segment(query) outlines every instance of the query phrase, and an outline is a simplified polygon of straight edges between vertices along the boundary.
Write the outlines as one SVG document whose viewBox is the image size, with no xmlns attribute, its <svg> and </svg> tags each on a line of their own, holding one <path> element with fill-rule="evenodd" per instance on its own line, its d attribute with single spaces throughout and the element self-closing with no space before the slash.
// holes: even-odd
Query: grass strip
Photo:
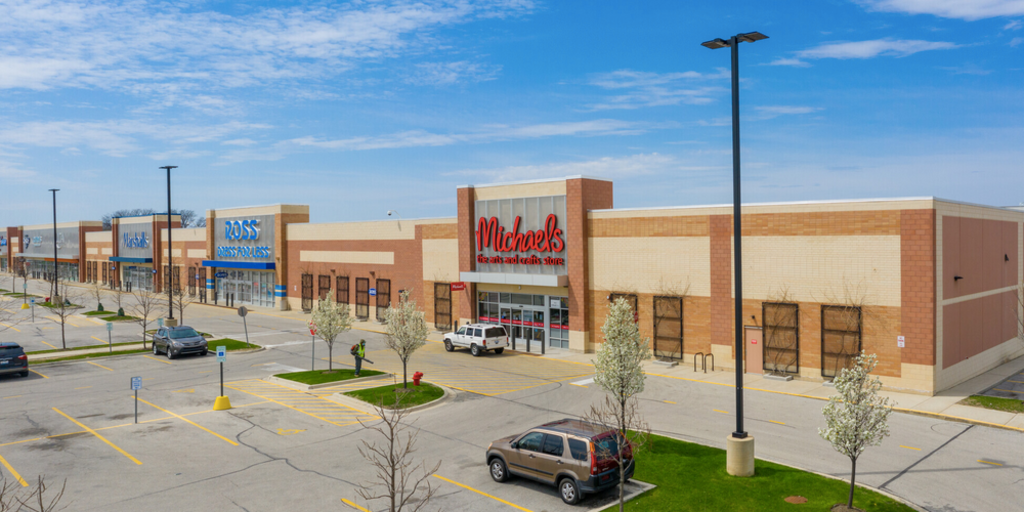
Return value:
<svg viewBox="0 0 1024 512">
<path fill-rule="evenodd" d="M 961 404 L 1006 412 L 1017 413 L 1024 413 L 1024 401 L 1015 399 L 978 395 L 973 395 L 960 401 Z"/>
<path fill-rule="evenodd" d="M 343 381 L 356 378 L 354 369 L 336 369 L 331 373 L 327 373 L 329 370 L 319 370 L 279 374 L 274 376 L 280 378 L 290 380 L 304 384 L 311 385 Z M 363 370 L 359 378 L 371 376 L 380 375 L 384 372 L 368 370 Z"/>
<path fill-rule="evenodd" d="M 101 318 L 102 320 L 110 322 L 128 321 L 132 320 L 136 320 L 137 318 L 129 315 L 121 316 L 115 315 L 113 316 L 109 316 Z"/>
<path fill-rule="evenodd" d="M 83 313 L 82 314 L 86 316 L 110 315 L 112 312 L 110 311 L 100 311 L 96 310 L 98 311 L 91 311 Z"/>
<path fill-rule="evenodd" d="M 441 398 L 445 392 L 439 387 L 421 381 L 421 386 L 415 386 L 409 383 L 408 392 L 402 391 L 403 384 L 395 384 L 349 392 L 344 394 L 377 406 L 382 403 L 387 408 L 406 408 L 425 404 Z"/>
<path fill-rule="evenodd" d="M 659 486 L 625 504 L 625 511 L 651 511 L 682 510 L 699 511 L 772 512 L 791 509 L 795 510 L 827 512 L 834 504 L 846 502 L 850 483 L 821 476 L 790 467 L 756 459 L 754 476 L 745 478 L 729 476 L 726 471 L 726 451 L 660 436 L 652 435 L 652 443 L 638 450 L 634 456 L 637 464 L 634 479 Z M 860 509 L 875 512 L 914 512 L 912 508 L 879 493 L 859 487 L 855 492 L 854 505 Z M 790 496 L 801 496 L 807 498 L 807 502 L 800 505 L 791 505 L 783 500 Z M 603 510 L 607 512 L 618 510 L 618 503 Z M 842 455 L 835 454 L 836 458 L 848 462 Z"/>
<path fill-rule="evenodd" d="M 62 305 L 52 303 L 48 301 L 39 304 L 40 306 L 45 307 L 52 309 L 61 309 Z M 67 309 L 82 309 L 83 306 L 75 304 L 71 304 L 69 305 L 64 305 L 63 307 Z"/>
<path fill-rule="evenodd" d="M 46 360 L 32 363 L 33 366 L 41 365 L 58 362 L 86 359 L 106 357 L 122 355 L 141 354 L 150 353 L 151 349 L 139 349 L 135 350 L 128 350 L 108 352 L 100 352 L 66 357 Z"/>
<path fill-rule="evenodd" d="M 247 345 L 246 342 L 237 340 L 224 338 L 225 339 L 212 340 L 208 340 L 208 346 L 211 351 L 216 351 L 218 346 L 225 346 L 227 351 L 232 351 L 253 349 L 260 348 L 260 345 L 254 344 Z"/>
<path fill-rule="evenodd" d="M 66 349 L 51 349 L 26 352 L 29 355 L 36 355 L 50 353 L 62 352 L 76 350 L 80 350 L 102 348 L 107 348 L 111 345 L 104 344 L 100 345 L 79 346 Z M 130 342 L 122 342 L 111 344 L 115 347 L 119 346 L 140 344 L 144 342 L 141 341 L 134 341 Z"/>
</svg>

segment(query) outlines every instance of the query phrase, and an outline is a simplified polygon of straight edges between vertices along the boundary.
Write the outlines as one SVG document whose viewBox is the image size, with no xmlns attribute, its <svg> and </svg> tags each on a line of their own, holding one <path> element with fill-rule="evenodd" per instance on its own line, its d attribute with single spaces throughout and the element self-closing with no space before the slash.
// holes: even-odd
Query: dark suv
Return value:
<svg viewBox="0 0 1024 512">
<path fill-rule="evenodd" d="M 10 342 L 0 342 L 0 375 L 14 373 L 18 373 L 22 377 L 27 377 L 29 373 L 28 366 L 28 359 L 22 347 L 16 343 Z"/>
<path fill-rule="evenodd" d="M 180 355 L 189 354 L 198 354 L 204 357 L 208 352 L 208 344 L 205 338 L 189 326 L 179 326 L 175 327 L 160 327 L 153 338 L 153 352 L 155 356 L 162 352 L 166 353 L 168 360 Z"/>
<path fill-rule="evenodd" d="M 521 434 L 500 439 L 491 443 L 487 449 L 486 456 L 490 474 L 496 482 L 505 482 L 511 474 L 555 485 L 563 501 L 568 504 L 576 504 L 587 494 L 595 493 L 614 487 L 619 483 L 618 442 L 622 439 L 615 430 L 610 430 L 605 426 L 574 419 L 564 419 L 536 427 Z M 635 466 L 630 445 L 624 441 L 623 454 L 625 476 L 627 480 L 633 476 Z"/>
</svg>

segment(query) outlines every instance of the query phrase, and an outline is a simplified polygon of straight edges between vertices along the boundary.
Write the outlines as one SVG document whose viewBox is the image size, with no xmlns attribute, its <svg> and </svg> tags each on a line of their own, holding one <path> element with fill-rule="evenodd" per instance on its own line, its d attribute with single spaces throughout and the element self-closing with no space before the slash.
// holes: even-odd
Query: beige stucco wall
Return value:
<svg viewBox="0 0 1024 512">
<path fill-rule="evenodd" d="M 85 233 L 85 239 L 87 243 L 106 242 L 110 242 L 112 239 L 111 231 L 92 231 Z"/>
<path fill-rule="evenodd" d="M 391 219 L 382 221 L 338 223 L 304 224 L 289 224 L 287 228 L 287 237 L 289 241 L 385 240 L 415 240 L 415 226 L 423 224 L 453 224 L 457 221 L 454 217 L 441 219 L 427 219 L 405 220 Z"/>
<path fill-rule="evenodd" d="M 206 242 L 206 236 L 207 232 L 205 227 L 195 228 L 175 229 L 173 233 L 173 242 Z M 167 241 L 167 229 L 161 229 L 161 241 Z"/>
<path fill-rule="evenodd" d="M 561 195 L 566 195 L 566 183 L 565 179 L 516 184 L 474 185 L 475 200 L 479 201 L 483 200 L 548 196 Z"/>
<path fill-rule="evenodd" d="M 590 288 L 596 290 L 623 291 L 647 293 L 681 294 L 688 289 L 688 295 L 710 296 L 710 239 L 706 237 L 614 237 L 610 238 L 590 238 L 588 247 Z"/>
<path fill-rule="evenodd" d="M 276 205 L 270 205 L 246 207 L 231 208 L 215 210 L 207 210 L 207 218 L 215 218 L 238 217 L 262 215 L 289 214 L 309 214 L 309 205 L 296 205 L 278 204 Z"/>
<path fill-rule="evenodd" d="M 424 239 L 422 243 L 422 273 L 423 279 L 439 282 L 448 282 L 459 281 L 458 256 L 458 239 Z"/>
<path fill-rule="evenodd" d="M 394 252 L 376 251 L 299 251 L 299 262 L 324 263 L 372 264 L 389 265 L 394 265 Z"/>
</svg>

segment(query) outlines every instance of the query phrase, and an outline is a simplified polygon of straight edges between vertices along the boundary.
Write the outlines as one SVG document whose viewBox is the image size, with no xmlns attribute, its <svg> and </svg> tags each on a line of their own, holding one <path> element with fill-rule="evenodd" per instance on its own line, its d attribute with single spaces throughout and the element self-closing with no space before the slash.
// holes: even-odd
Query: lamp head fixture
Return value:
<svg viewBox="0 0 1024 512">
<path fill-rule="evenodd" d="M 735 38 L 737 42 L 754 42 L 768 38 L 769 37 L 759 32 L 755 31 L 736 35 Z M 732 37 L 728 40 L 724 40 L 720 38 L 713 39 L 700 44 L 710 49 L 718 49 L 732 46 Z"/>
</svg>

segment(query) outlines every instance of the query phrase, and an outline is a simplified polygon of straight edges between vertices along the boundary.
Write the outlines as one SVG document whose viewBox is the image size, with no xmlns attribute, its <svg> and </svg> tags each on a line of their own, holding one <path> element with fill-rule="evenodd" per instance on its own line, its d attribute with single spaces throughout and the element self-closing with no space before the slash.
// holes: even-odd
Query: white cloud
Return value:
<svg viewBox="0 0 1024 512">
<path fill-rule="evenodd" d="M 499 141 L 532 139 L 556 136 L 581 136 L 630 135 L 643 133 L 648 125 L 638 123 L 608 119 L 589 121 L 541 124 L 514 127 L 503 125 L 488 125 L 477 131 L 464 133 L 440 134 L 418 130 L 414 130 L 379 136 L 365 136 L 342 139 L 321 139 L 309 136 L 292 139 L 283 142 L 299 146 L 346 150 L 365 150 L 412 147 L 444 146 L 462 143 L 482 143 Z"/>
<path fill-rule="evenodd" d="M 442 174 L 446 176 L 466 176 L 493 182 L 516 181 L 526 179 L 538 179 L 580 175 L 585 175 L 608 178 L 624 178 L 642 175 L 651 175 L 671 172 L 715 170 L 719 168 L 686 166 L 674 156 L 656 153 L 631 155 L 623 157 L 605 157 L 592 160 L 569 162 L 559 162 L 529 165 L 511 166 L 489 169 L 475 169 L 458 171 Z"/>
<path fill-rule="evenodd" d="M 228 145 L 241 146 L 245 147 L 257 144 L 257 142 L 251 139 L 247 138 L 242 138 L 238 139 L 227 140 L 220 143 L 223 145 Z"/>
<path fill-rule="evenodd" d="M 1019 20 L 1013 20 L 1006 24 L 1003 28 L 1003 30 L 1017 30 L 1021 28 L 1023 23 Z"/>
<path fill-rule="evenodd" d="M 621 70 L 596 75 L 591 79 L 590 84 L 609 90 L 622 91 L 622 94 L 611 96 L 600 102 L 588 105 L 591 110 L 634 109 L 643 107 L 670 106 L 682 104 L 704 104 L 712 102 L 712 96 L 725 90 L 722 86 L 701 85 L 730 78 L 729 70 L 720 68 L 715 73 L 701 73 L 693 71 L 668 73 L 657 73 L 628 70 Z"/>
<path fill-rule="evenodd" d="M 364 63 L 405 55 L 427 53 L 446 44 L 431 35 L 438 29 L 483 18 L 521 15 L 532 11 L 533 3 L 526 0 L 439 0 L 418 2 L 391 0 L 331 5 L 316 3 L 292 7 L 244 9 L 245 14 L 230 15 L 185 3 L 105 0 L 86 0 L 74 4 L 40 0 L 25 0 L 0 4 L 0 88 L 45 89 L 63 87 L 114 89 L 185 102 L 186 98 L 195 95 L 190 106 L 204 110 L 224 109 L 211 90 L 286 82 L 299 78 L 327 80 Z"/>
<path fill-rule="evenodd" d="M 870 10 L 890 12 L 901 12 L 911 14 L 931 14 L 940 17 L 962 19 L 970 21 L 994 17 L 1024 15 L 1024 1 L 1020 0 L 855 0 Z"/>
<path fill-rule="evenodd" d="M 812 113 L 821 110 L 820 108 L 807 106 L 756 106 L 755 108 L 760 114 L 773 116 L 784 115 L 795 115 Z"/>
<path fill-rule="evenodd" d="M 1015 37 L 1017 38 L 1014 38 L 1009 42 L 1009 46 L 1014 47 L 1016 47 L 1022 43 L 1024 43 L 1024 38 L 1019 37 Z"/>
<path fill-rule="evenodd" d="M 444 86 L 470 82 L 479 82 L 493 80 L 497 77 L 501 70 L 501 66 L 495 66 L 465 61 L 455 62 L 433 62 L 417 64 L 417 70 L 405 80 L 416 85 L 425 85 Z"/>
<path fill-rule="evenodd" d="M 882 56 L 904 57 L 925 51 L 934 50 L 958 49 L 959 45 L 948 42 L 938 42 L 918 40 L 903 40 L 887 38 L 873 40 L 850 42 L 840 42 L 826 43 L 809 49 L 796 52 L 796 58 L 782 58 L 772 62 L 771 65 L 784 65 L 805 67 L 809 65 L 805 60 L 827 59 L 867 59 Z"/>
</svg>

